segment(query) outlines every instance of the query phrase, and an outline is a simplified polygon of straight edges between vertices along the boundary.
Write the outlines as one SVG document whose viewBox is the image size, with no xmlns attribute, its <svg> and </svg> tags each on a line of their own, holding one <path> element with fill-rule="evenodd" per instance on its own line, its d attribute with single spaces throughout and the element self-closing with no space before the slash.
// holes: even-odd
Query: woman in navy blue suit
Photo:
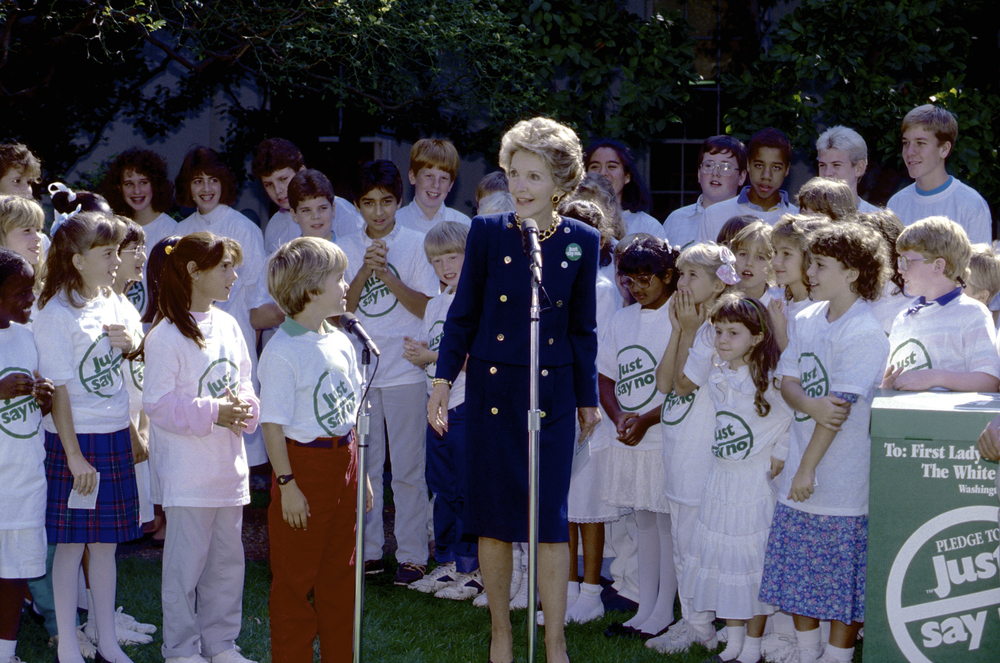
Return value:
<svg viewBox="0 0 1000 663">
<path fill-rule="evenodd" d="M 595 293 L 600 237 L 595 229 L 555 213 L 559 201 L 577 186 L 584 174 L 580 141 L 571 129 L 545 117 L 520 122 L 503 136 L 499 161 L 507 175 L 516 213 L 474 218 L 468 239 L 464 267 L 444 328 L 434 386 L 428 405 L 428 422 L 439 432 L 446 430 L 450 384 L 466 365 L 466 421 L 469 494 L 467 498 L 469 530 L 479 536 L 479 556 L 492 619 L 490 662 L 507 663 L 513 659 L 509 596 L 512 568 L 511 542 L 528 540 L 528 454 L 530 269 L 522 248 L 521 219 L 532 219 L 538 224 L 543 260 L 543 308 L 540 324 L 540 409 L 543 415 L 540 448 L 538 586 L 544 609 L 546 660 L 552 663 L 568 661 L 563 629 L 569 564 L 567 500 L 577 420 L 584 440 L 600 420 L 597 395 Z"/>
</svg>

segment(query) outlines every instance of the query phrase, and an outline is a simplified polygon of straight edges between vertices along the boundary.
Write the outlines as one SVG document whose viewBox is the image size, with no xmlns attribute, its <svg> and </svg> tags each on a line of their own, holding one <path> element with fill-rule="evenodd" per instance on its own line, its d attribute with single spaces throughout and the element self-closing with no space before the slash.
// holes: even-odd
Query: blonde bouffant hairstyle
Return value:
<svg viewBox="0 0 1000 663">
<path fill-rule="evenodd" d="M 529 120 L 521 120 L 503 136 L 499 156 L 499 164 L 505 173 L 509 173 L 510 165 L 513 154 L 518 151 L 525 151 L 535 155 L 542 159 L 548 167 L 557 186 L 565 194 L 572 192 L 583 178 L 584 172 L 582 145 L 576 133 L 567 126 L 545 117 L 536 117 Z"/>
</svg>

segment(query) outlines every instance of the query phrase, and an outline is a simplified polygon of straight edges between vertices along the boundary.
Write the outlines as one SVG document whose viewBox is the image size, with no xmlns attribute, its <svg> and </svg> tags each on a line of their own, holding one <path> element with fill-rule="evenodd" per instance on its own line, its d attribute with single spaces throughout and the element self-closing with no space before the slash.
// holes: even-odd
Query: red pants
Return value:
<svg viewBox="0 0 1000 663">
<path fill-rule="evenodd" d="M 310 513 L 306 530 L 292 528 L 283 520 L 280 487 L 273 481 L 268 517 L 271 567 L 273 578 L 269 604 L 273 663 L 313 663 L 313 639 L 319 634 L 323 663 L 352 661 L 352 649 L 355 582 L 354 575 L 357 479 L 356 445 L 352 435 L 350 444 L 338 447 L 336 440 L 331 448 L 312 448 L 289 443 L 287 449 L 296 483 L 307 499 Z M 313 603 L 307 598 L 313 592 Z"/>
</svg>

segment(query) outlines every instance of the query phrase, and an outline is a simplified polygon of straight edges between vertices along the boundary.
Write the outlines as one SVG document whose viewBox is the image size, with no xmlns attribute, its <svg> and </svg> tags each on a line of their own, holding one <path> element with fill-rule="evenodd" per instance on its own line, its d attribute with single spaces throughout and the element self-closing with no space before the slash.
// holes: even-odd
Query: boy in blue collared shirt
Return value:
<svg viewBox="0 0 1000 663">
<path fill-rule="evenodd" d="M 959 225 L 943 217 L 930 217 L 919 221 L 904 230 L 897 239 L 898 267 L 908 294 L 916 297 L 913 306 L 897 315 L 890 333 L 890 354 L 882 386 L 899 390 L 920 391 L 941 388 L 953 391 L 995 392 L 1000 384 L 1000 364 L 992 318 L 985 306 L 963 293 L 961 284 L 967 275 L 971 249 L 966 233 Z"/>
</svg>

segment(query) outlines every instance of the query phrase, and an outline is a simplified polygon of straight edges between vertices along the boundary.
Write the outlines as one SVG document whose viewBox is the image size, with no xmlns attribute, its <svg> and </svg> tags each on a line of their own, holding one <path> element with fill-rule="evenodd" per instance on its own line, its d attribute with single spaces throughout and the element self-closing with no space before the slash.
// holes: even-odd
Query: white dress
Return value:
<svg viewBox="0 0 1000 663">
<path fill-rule="evenodd" d="M 755 386 L 746 365 L 733 371 L 725 364 L 713 368 L 707 387 L 716 412 L 713 452 L 716 458 L 707 481 L 690 551 L 685 560 L 680 590 L 683 595 L 692 599 L 696 611 L 715 611 L 719 619 L 749 619 L 756 615 L 772 615 L 775 608 L 758 600 L 768 536 L 775 506 L 775 496 L 769 484 L 770 458 L 779 439 L 788 436 L 792 413 L 772 384 L 764 396 L 772 408 L 766 417 L 758 416 L 754 404 Z"/>
</svg>

